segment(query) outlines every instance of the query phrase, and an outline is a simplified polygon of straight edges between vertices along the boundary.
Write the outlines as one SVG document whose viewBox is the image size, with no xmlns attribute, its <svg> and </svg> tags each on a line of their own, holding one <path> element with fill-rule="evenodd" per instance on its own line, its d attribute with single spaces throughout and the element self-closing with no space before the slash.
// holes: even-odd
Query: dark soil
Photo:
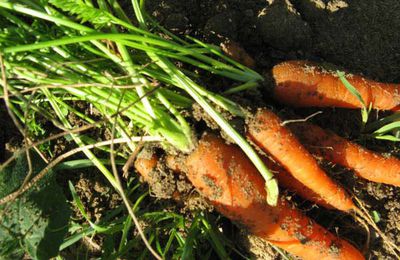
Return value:
<svg viewBox="0 0 400 260">
<path fill-rule="evenodd" d="M 190 34 L 211 42 L 217 43 L 225 38 L 240 42 L 251 55 L 255 58 L 260 68 L 268 68 L 278 61 L 297 58 L 327 61 L 343 67 L 350 71 L 384 81 L 399 81 L 399 69 L 398 58 L 400 54 L 400 18 L 397 14 L 400 9 L 400 2 L 394 0 L 370 1 L 354 0 L 350 1 L 334 0 L 330 1 L 326 0 L 251 0 L 247 1 L 233 0 L 203 1 L 189 0 L 153 0 L 147 2 L 149 12 L 165 25 L 169 29 L 181 35 Z"/>
<path fill-rule="evenodd" d="M 228 0 L 208 1 L 186 0 L 153 0 L 146 2 L 148 12 L 158 19 L 165 27 L 182 36 L 189 34 L 210 43 L 218 44 L 230 40 L 240 43 L 256 61 L 258 70 L 268 78 L 270 68 L 280 61 L 292 59 L 305 59 L 330 63 L 355 74 L 361 74 L 373 79 L 386 82 L 400 82 L 400 66 L 398 61 L 400 56 L 400 2 L 395 0 L 371 1 L 354 0 L 350 1 L 334 0 Z M 370 212 L 376 211 L 380 217 L 378 224 L 382 231 L 400 245 L 400 189 L 387 185 L 376 184 L 360 179 L 345 169 L 322 161 L 326 170 L 352 193 L 363 201 Z M 399 145 L 391 143 L 366 139 L 360 133 L 360 112 L 341 109 L 323 109 L 321 114 L 312 120 L 325 128 L 329 128 L 340 135 L 358 142 L 373 150 L 384 153 L 399 156 Z M 306 202 L 294 196 L 292 200 L 310 216 L 326 227 L 362 249 L 365 243 L 366 233 L 363 227 L 355 222 L 352 217 L 333 211 L 328 211 Z M 316 109 L 291 109 L 275 103 L 268 98 L 268 91 L 262 91 L 238 97 L 242 104 L 247 104 L 251 107 L 258 106 L 272 106 L 282 115 L 295 114 L 305 117 L 317 111 Z M 395 259 L 373 230 L 370 245 L 367 254 L 371 259 Z M 254 239 L 243 239 L 256 258 L 272 259 L 278 256 Z M 199 109 L 195 109 L 195 116 L 214 129 L 216 128 Z M 237 122 L 240 131 L 242 122 Z M 373 112 L 372 116 L 378 116 L 378 112 Z M 260 249 L 267 254 L 259 254 Z M 259 101 L 262 95 L 264 101 Z"/>
<path fill-rule="evenodd" d="M 22 138 L 18 130 L 14 125 L 2 100 L 0 103 L 0 163 L 4 162 L 10 155 L 12 151 L 15 147 L 19 147 L 21 144 L 20 142 Z"/>
</svg>

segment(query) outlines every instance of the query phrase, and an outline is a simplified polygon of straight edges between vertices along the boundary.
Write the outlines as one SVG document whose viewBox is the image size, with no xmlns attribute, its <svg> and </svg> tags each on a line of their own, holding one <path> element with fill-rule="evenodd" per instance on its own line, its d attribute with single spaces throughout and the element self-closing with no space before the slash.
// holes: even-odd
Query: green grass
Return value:
<svg viewBox="0 0 400 260">
<path fill-rule="evenodd" d="M 140 211 L 140 203 L 147 194 L 132 196 L 138 184 L 120 182 L 117 165 L 123 164 L 137 148 L 140 135 L 159 143 L 165 149 L 173 149 L 188 153 L 195 147 L 196 133 L 185 113 L 194 103 L 198 103 L 229 137 L 237 143 L 253 162 L 265 179 L 269 204 L 276 204 L 278 193 L 277 184 L 272 174 L 264 165 L 254 150 L 218 111 L 222 109 L 237 117 L 244 117 L 246 110 L 219 93 L 210 92 L 207 87 L 199 84 L 200 74 L 216 78 L 228 78 L 231 82 L 224 94 L 233 93 L 256 87 L 263 78 L 256 72 L 223 55 L 219 48 L 189 37 L 181 39 L 171 34 L 151 19 L 142 8 L 143 1 L 132 0 L 132 10 L 137 18 L 132 22 L 116 0 L 28 0 L 10 1 L 0 1 L 0 51 L 2 63 L 1 93 L 8 108 L 21 124 L 20 129 L 27 141 L 26 147 L 33 148 L 52 162 L 30 181 L 47 173 L 48 169 L 78 152 L 83 152 L 87 159 L 62 164 L 71 170 L 95 166 L 122 197 L 129 213 L 121 209 L 118 213 L 112 213 L 99 223 L 93 223 L 70 184 L 70 189 L 76 206 L 84 217 L 83 223 L 71 222 L 69 234 L 59 249 L 63 250 L 84 238 L 99 235 L 106 236 L 104 258 L 111 259 L 128 254 L 141 243 L 140 236 L 131 237 L 131 233 L 137 221 L 135 215 L 161 226 L 156 229 L 145 229 L 143 234 L 160 257 L 177 256 L 194 257 L 206 240 L 210 246 L 209 256 L 216 255 L 225 259 L 234 248 L 217 229 L 218 222 L 199 212 L 189 226 L 180 216 L 163 212 L 152 212 Z M 48 145 L 60 136 L 75 143 L 78 147 L 55 159 Z M 100 132 L 108 132 L 116 141 L 98 140 Z M 23 148 L 1 166 L 0 170 L 6 169 L 17 155 L 24 153 Z M 164 222 L 172 216 L 178 219 L 170 226 Z M 90 112 L 86 112 L 77 107 L 77 103 L 83 103 Z M 48 132 L 49 125 L 59 132 L 53 135 Z M 142 259 L 149 256 L 149 251 L 143 251 Z M 177 62 L 185 64 L 183 68 L 176 66 Z M 75 125 L 78 120 L 83 127 Z"/>
<path fill-rule="evenodd" d="M 120 114 L 129 116 L 132 123 L 153 135 L 160 135 L 167 139 L 165 143 L 185 152 L 190 151 L 193 146 L 193 133 L 185 119 L 180 114 L 172 100 L 167 98 L 162 91 L 154 91 L 154 99 L 145 95 L 145 90 L 151 91 L 152 87 L 149 80 L 165 83 L 181 89 L 203 108 L 242 149 L 254 163 L 266 180 L 270 204 L 276 204 L 277 186 L 272 176 L 253 149 L 245 140 L 217 111 L 212 103 L 230 111 L 233 115 L 244 116 L 243 110 L 234 103 L 219 95 L 210 92 L 200 86 L 180 69 L 175 66 L 171 59 L 178 60 L 197 67 L 214 74 L 223 76 L 247 84 L 254 84 L 263 78 L 257 73 L 239 64 L 217 52 L 216 48 L 189 38 L 191 42 L 184 45 L 166 40 L 145 30 L 136 27 L 112 15 L 110 11 L 97 9 L 83 3 L 76 9 L 73 4 L 76 1 L 50 1 L 53 5 L 78 16 L 73 18 L 93 23 L 95 29 L 110 24 L 108 31 L 116 31 L 115 24 L 119 25 L 126 30 L 131 30 L 130 34 L 101 33 L 97 30 L 77 23 L 64 16 L 50 6 L 44 6 L 47 12 L 35 10 L 21 5 L 6 2 L 0 3 L 0 7 L 14 10 L 20 13 L 49 21 L 65 28 L 67 37 L 38 42 L 21 46 L 6 46 L 11 43 L 9 39 L 18 37 L 8 31 L 4 32 L 3 53 L 18 56 L 23 60 L 16 63 L 6 58 L 5 63 L 7 71 L 34 84 L 69 85 L 93 82 L 107 84 L 115 84 L 114 80 L 104 76 L 99 69 L 77 61 L 82 59 L 82 51 L 91 56 L 84 59 L 96 59 L 100 56 L 107 57 L 104 66 L 111 66 L 126 76 L 125 84 L 135 85 L 136 95 L 122 91 L 102 91 L 97 88 L 64 88 L 68 94 L 73 95 L 78 99 L 83 97 L 101 110 L 99 104 L 103 99 L 107 100 L 107 109 L 109 114 L 118 114 L 120 109 L 124 110 L 129 106 L 129 102 L 134 103 L 127 112 Z M 42 89 L 54 110 L 59 111 L 67 104 L 59 104 L 63 99 L 57 99 L 52 93 Z M 24 31 L 26 37 L 46 39 L 49 35 L 39 30 Z M 133 63 L 131 53 L 141 51 L 147 55 L 139 60 L 140 64 Z M 21 20 L 7 13 L 6 17 L 18 26 Z M 110 50 L 101 40 L 106 40 L 116 48 Z M 71 128 L 62 118 L 62 114 L 57 114 L 65 128 Z M 141 17 L 141 11 L 133 1 L 137 17 Z M 98 165 L 104 174 L 109 175 L 99 163 Z M 99 0 L 99 6 L 106 6 L 105 2 Z M 68 63 L 67 67 L 59 68 L 60 64 Z M 214 57 L 225 59 L 225 63 Z M 119 128 L 126 129 L 121 122 Z M 29 28 L 27 24 L 22 23 L 24 28 Z M 93 158 L 87 150 L 86 155 Z M 31 52 L 26 57 L 26 51 Z M 92 56 L 93 52 L 99 56 Z M 108 62 L 113 62 L 113 66 Z"/>
</svg>

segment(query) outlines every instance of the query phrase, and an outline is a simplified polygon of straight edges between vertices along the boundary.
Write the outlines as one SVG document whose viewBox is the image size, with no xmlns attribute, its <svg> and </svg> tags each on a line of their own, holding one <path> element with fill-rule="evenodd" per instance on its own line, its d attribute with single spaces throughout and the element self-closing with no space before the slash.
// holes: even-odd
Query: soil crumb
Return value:
<svg viewBox="0 0 400 260">
<path fill-rule="evenodd" d="M 245 231 L 240 231 L 240 235 L 239 233 L 240 238 L 240 242 L 248 251 L 250 255 L 251 259 L 258 260 L 266 260 L 281 259 L 280 255 L 279 254 L 269 243 L 264 240 L 253 235 L 249 234 Z"/>
<path fill-rule="evenodd" d="M 186 214 L 191 212 L 201 210 L 210 211 L 214 210 L 211 204 L 195 190 L 193 186 L 186 177 L 186 176 L 182 171 L 185 169 L 179 169 L 168 161 L 165 154 L 161 154 L 155 168 L 149 174 L 149 178 L 148 183 L 152 196 L 158 199 L 171 199 L 175 202 L 177 207 L 176 209 L 182 213 Z M 147 146 L 138 155 L 139 158 L 149 158 L 153 156 L 153 154 L 157 152 L 154 148 Z M 178 163 L 183 161 L 183 157 L 179 155 L 174 155 Z M 182 167 L 182 164 L 177 166 Z M 168 168 L 170 167 L 175 169 Z"/>
</svg>

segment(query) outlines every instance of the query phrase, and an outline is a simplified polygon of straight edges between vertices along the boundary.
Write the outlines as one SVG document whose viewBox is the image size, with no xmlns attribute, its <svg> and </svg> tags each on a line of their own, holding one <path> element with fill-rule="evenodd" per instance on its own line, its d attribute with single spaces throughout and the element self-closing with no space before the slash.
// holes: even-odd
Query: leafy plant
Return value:
<svg viewBox="0 0 400 260">
<path fill-rule="evenodd" d="M 56 136 L 74 142 L 87 158 L 85 162 L 78 162 L 63 166 L 68 168 L 94 166 L 99 170 L 122 197 L 126 194 L 135 202 L 127 207 L 145 218 L 145 213 L 136 211 L 145 194 L 133 196 L 131 183 L 119 183 L 116 164 L 124 163 L 137 148 L 139 140 L 158 142 L 167 149 L 175 149 L 188 153 L 196 144 L 196 135 L 186 115 L 193 103 L 197 102 L 217 123 L 249 156 L 267 181 L 269 203 L 276 203 L 278 193 L 276 181 L 252 148 L 219 111 L 226 110 L 234 117 L 244 117 L 245 113 L 242 107 L 218 93 L 211 92 L 199 82 L 200 74 L 215 78 L 223 77 L 229 80 L 226 93 L 233 93 L 258 86 L 263 79 L 258 73 L 224 56 L 218 48 L 189 37 L 181 40 L 151 20 L 142 8 L 144 1 L 132 0 L 132 7 L 137 21 L 131 21 L 116 0 L 23 0 L 11 1 L 0 1 L 0 23 L 5 24 L 0 30 L 0 49 L 5 79 L 0 81 L 2 95 L 8 94 L 7 106 L 28 129 L 28 133 L 43 134 L 45 139 L 37 142 L 38 146 L 51 142 L 55 137 L 42 132 L 39 124 L 34 124 L 37 114 L 60 132 Z M 140 237 L 129 235 L 135 218 L 120 210 L 99 223 L 93 223 L 85 213 L 85 209 L 71 186 L 74 201 L 79 211 L 86 215 L 83 223 L 72 223 L 60 249 L 67 248 L 86 236 L 105 235 L 103 258 L 126 256 L 140 241 Z M 175 248 L 189 248 L 190 244 L 196 244 L 197 238 L 186 240 L 179 232 L 188 232 L 187 228 L 177 224 L 164 245 L 157 230 L 146 229 L 145 234 L 160 255 L 165 256 L 180 252 Z M 217 227 L 201 218 L 193 226 L 194 232 L 210 242 L 218 255 L 225 256 L 224 248 L 230 246 L 218 240 Z M 99 132 L 107 132 L 113 141 L 100 139 Z M 53 159 L 47 167 L 53 166 L 63 160 L 62 156 Z M 83 110 L 76 103 L 84 103 L 89 112 Z M 0 169 L 5 169 L 12 162 L 10 158 Z M 52 156 L 51 151 L 47 150 L 47 155 Z M 104 154 L 108 155 L 110 159 L 104 159 Z M 143 251 L 143 258 L 149 252 Z M 76 121 L 83 126 L 78 128 Z"/>
<path fill-rule="evenodd" d="M 1 216 L 0 225 L 0 257 L 7 259 L 17 259 L 22 257 L 26 251 L 33 259 L 48 259 L 57 255 L 61 244 L 68 229 L 68 223 L 70 214 L 70 210 L 62 190 L 55 181 L 53 174 L 49 174 L 46 178 L 41 180 L 36 187 L 17 199 L 12 203 L 0 206 L 0 212 Z M 18 188 L 22 183 L 28 171 L 28 164 L 25 156 L 19 156 L 16 160 L 14 164 L 9 166 L 0 173 L 0 192 L 2 197 Z M 37 173 L 43 167 L 44 163 L 40 158 L 34 158 L 33 173 Z"/>
<path fill-rule="evenodd" d="M 176 41 L 167 40 L 149 31 L 138 1 L 133 1 L 133 6 L 140 28 L 133 26 L 116 1 L 113 1 L 113 12 L 106 1 L 98 1 L 98 14 L 93 9 L 93 5 L 89 2 L 78 1 L 79 10 L 68 1 L 53 0 L 48 2 L 63 10 L 79 16 L 70 19 L 50 5 L 41 3 L 37 9 L 9 2 L 0 3 L 1 7 L 23 14 L 49 21 L 65 28 L 65 37 L 38 43 L 11 47 L 7 41 L 3 52 L 7 55 L 5 63 L 7 72 L 24 79 L 34 85 L 50 84 L 54 86 L 67 86 L 55 92 L 42 87 L 41 91 L 46 96 L 64 128 L 71 128 L 62 112 L 69 105 L 64 102 L 66 93 L 73 96 L 68 98 L 83 99 L 91 103 L 103 114 L 108 116 L 119 115 L 127 116 L 132 124 L 153 135 L 159 136 L 165 139 L 164 145 L 174 147 L 187 153 L 193 146 L 193 133 L 189 125 L 180 113 L 178 102 L 187 99 L 187 95 L 201 106 L 230 137 L 238 144 L 254 163 L 266 180 L 266 187 L 268 191 L 268 203 L 276 204 L 278 191 L 276 182 L 272 174 L 265 166 L 254 150 L 217 110 L 210 102 L 238 116 L 244 116 L 243 110 L 235 103 L 217 94 L 212 93 L 199 85 L 174 64 L 174 60 L 180 61 L 211 73 L 244 83 L 255 82 L 263 79 L 260 75 L 224 56 L 214 47 L 190 38 L 188 42 L 182 40 Z M 86 59 L 106 58 L 103 68 L 110 69 L 114 72 L 123 72 L 124 81 L 115 82 L 116 75 L 107 78 L 103 70 L 78 61 L 83 60 L 82 53 L 87 54 Z M 106 28 L 114 33 L 106 33 L 75 22 L 77 20 L 86 21 L 93 16 L 100 17 L 106 16 L 111 19 Z M 137 93 L 112 88 L 108 92 L 93 86 L 98 84 L 109 85 L 131 84 Z M 97 166 L 115 187 L 115 182 L 108 171 L 87 149 L 84 154 L 96 161 Z M 119 135 L 127 137 L 133 134 L 119 118 L 116 130 Z M 12 14 L 4 14 L 15 26 L 29 28 L 28 24 L 21 25 L 21 21 Z M 25 30 L 29 38 L 38 38 L 37 31 Z M 150 82 L 159 82 L 166 85 L 162 89 L 155 89 Z M 140 52 L 145 55 L 134 64 L 132 56 Z M 76 135 L 70 135 L 81 147 L 83 143 Z M 130 32 L 128 33 L 117 33 L 118 29 L 115 24 Z M 88 88 L 75 88 L 76 84 L 85 84 Z M 63 63 L 68 65 L 60 69 L 57 63 Z M 176 86 L 177 90 L 171 92 L 171 86 Z M 62 98 L 57 97 L 61 92 L 65 92 Z M 19 90 L 8 87 L 11 92 Z M 48 39 L 47 35 L 39 38 Z M 129 147 L 133 150 L 132 142 Z M 4 38 L 8 37 L 8 30 Z M 108 46 L 101 42 L 106 41 Z M 82 115 L 76 114 L 86 120 Z"/>
</svg>

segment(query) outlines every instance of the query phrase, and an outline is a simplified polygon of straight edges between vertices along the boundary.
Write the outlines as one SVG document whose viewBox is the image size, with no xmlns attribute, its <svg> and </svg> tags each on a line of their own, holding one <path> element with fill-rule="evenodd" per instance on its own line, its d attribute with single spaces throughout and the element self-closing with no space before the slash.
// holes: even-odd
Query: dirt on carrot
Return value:
<svg viewBox="0 0 400 260">
<path fill-rule="evenodd" d="M 242 231 L 240 235 L 241 243 L 242 243 L 249 249 L 252 259 L 258 259 L 256 260 L 267 259 L 275 259 L 279 258 L 279 253 L 276 252 L 269 243 L 262 239 L 256 236 L 252 235 L 245 231 Z"/>
<path fill-rule="evenodd" d="M 189 214 L 194 211 L 199 210 L 211 211 L 213 208 L 202 196 L 195 191 L 193 186 L 182 172 L 183 162 L 182 164 L 183 159 L 180 155 L 168 156 L 158 156 L 155 149 L 146 146 L 139 154 L 135 162 L 135 168 L 143 179 L 149 186 L 151 195 L 159 199 L 172 199 L 177 205 L 176 209 L 182 213 Z M 170 159 L 174 157 L 174 161 Z"/>
<path fill-rule="evenodd" d="M 187 162 L 187 174 L 189 179 L 200 192 L 209 199 L 219 212 L 245 227 L 252 233 L 296 255 L 309 259 L 364 259 L 360 252 L 346 242 L 337 238 L 303 215 L 282 199 L 277 207 L 271 207 L 266 204 L 265 199 L 264 181 L 255 168 L 239 149 L 232 145 L 226 145 L 223 140 L 211 135 L 205 135 L 194 152 L 189 155 Z M 223 192 L 215 195 L 215 186 Z M 228 173 L 233 169 L 235 174 Z M 209 147 L 214 147 L 210 151 Z"/>
<path fill-rule="evenodd" d="M 329 71 L 323 67 L 323 65 L 312 62 L 301 60 L 293 60 L 280 63 L 274 66 L 272 70 L 272 76 L 275 81 L 275 85 L 272 91 L 276 100 L 285 104 L 297 107 L 331 107 L 354 108 L 362 108 L 363 104 L 343 84 L 336 71 Z M 370 106 L 375 109 L 397 111 L 400 107 L 400 84 L 393 84 L 377 82 L 360 76 L 347 74 L 345 77 L 348 81 L 360 94 L 362 99 L 367 107 Z"/>
<path fill-rule="evenodd" d="M 253 119 L 249 120 L 247 133 L 248 137 L 258 146 L 267 153 L 271 155 L 278 162 L 299 181 L 322 198 L 326 202 L 336 208 L 344 211 L 348 211 L 356 208 L 349 195 L 342 188 L 329 178 L 327 174 L 318 166 L 318 164 L 309 152 L 300 143 L 291 131 L 283 125 L 281 119 L 271 111 L 264 109 L 259 109 Z"/>
</svg>

